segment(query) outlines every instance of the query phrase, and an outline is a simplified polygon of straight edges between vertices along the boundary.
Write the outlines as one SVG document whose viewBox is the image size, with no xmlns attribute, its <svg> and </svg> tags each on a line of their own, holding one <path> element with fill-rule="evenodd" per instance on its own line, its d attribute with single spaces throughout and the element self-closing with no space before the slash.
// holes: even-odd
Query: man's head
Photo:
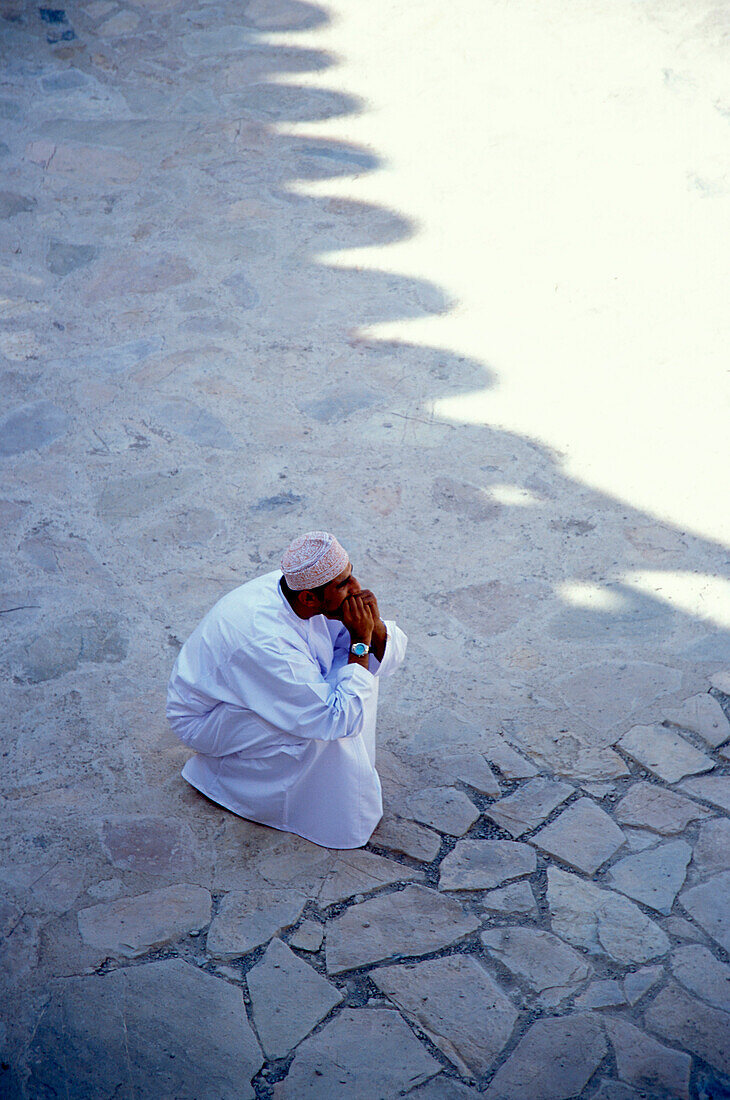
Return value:
<svg viewBox="0 0 730 1100">
<path fill-rule="evenodd" d="M 296 538 L 286 550 L 281 560 L 281 566 L 284 577 L 282 583 L 283 591 L 296 613 L 303 618 L 309 618 L 317 614 L 323 614 L 328 618 L 341 619 L 342 605 L 346 597 L 361 592 L 360 586 L 353 574 L 347 553 L 334 536 L 327 532 L 315 531 Z"/>
</svg>

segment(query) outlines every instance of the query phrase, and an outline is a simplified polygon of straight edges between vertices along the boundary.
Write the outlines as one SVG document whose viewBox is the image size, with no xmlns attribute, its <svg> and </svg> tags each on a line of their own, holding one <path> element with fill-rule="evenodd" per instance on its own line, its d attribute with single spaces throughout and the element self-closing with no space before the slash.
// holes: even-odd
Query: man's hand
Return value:
<svg viewBox="0 0 730 1100">
<path fill-rule="evenodd" d="M 373 592 L 369 590 L 363 590 L 360 594 L 363 601 L 371 609 L 374 619 L 374 627 L 372 636 L 371 647 L 375 657 L 379 662 L 382 661 L 387 640 L 387 631 L 384 623 L 380 616 L 377 599 Z"/>
<path fill-rule="evenodd" d="M 370 646 L 376 622 L 371 606 L 363 599 L 365 592 L 345 598 L 342 605 L 342 620 L 350 635 L 352 642 L 363 642 Z"/>
</svg>

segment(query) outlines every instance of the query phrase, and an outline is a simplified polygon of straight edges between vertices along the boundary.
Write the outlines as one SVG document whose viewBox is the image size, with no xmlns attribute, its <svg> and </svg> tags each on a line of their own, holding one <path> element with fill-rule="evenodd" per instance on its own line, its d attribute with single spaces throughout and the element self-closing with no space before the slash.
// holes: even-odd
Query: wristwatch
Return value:
<svg viewBox="0 0 730 1100">
<path fill-rule="evenodd" d="M 356 642 L 351 645 L 349 652 L 357 657 L 364 657 L 368 655 L 370 651 L 370 646 L 362 642 Z"/>
</svg>

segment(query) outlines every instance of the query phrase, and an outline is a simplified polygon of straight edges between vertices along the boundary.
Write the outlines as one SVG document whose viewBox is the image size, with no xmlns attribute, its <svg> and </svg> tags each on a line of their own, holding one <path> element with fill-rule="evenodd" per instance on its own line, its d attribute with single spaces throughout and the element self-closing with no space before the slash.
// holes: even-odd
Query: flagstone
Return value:
<svg viewBox="0 0 730 1100">
<path fill-rule="evenodd" d="M 588 874 L 592 874 L 624 844 L 626 838 L 613 820 L 591 798 L 583 797 L 563 811 L 556 820 L 542 829 L 531 838 L 530 842 L 549 854 Z"/>
<path fill-rule="evenodd" d="M 514 914 L 535 915 L 538 910 L 534 895 L 529 883 L 523 880 L 519 880 L 504 887 L 483 893 L 479 899 L 479 903 L 483 909 L 489 911 Z"/>
<path fill-rule="evenodd" d="M 440 866 L 439 890 L 479 890 L 497 887 L 509 880 L 532 874 L 536 868 L 535 852 L 526 844 L 510 841 L 475 839 L 465 839 L 458 842 L 452 851 L 445 857 Z"/>
<path fill-rule="evenodd" d="M 500 1067 L 484 1095 L 485 1100 L 562 1100 L 578 1096 L 605 1056 L 608 1047 L 601 1020 L 594 1013 L 579 1013 L 571 1015 L 538 1020 L 530 1028 L 504 1064 Z"/>
<path fill-rule="evenodd" d="M 654 965 L 628 973 L 624 979 L 623 986 L 627 1002 L 633 1006 L 657 983 L 664 973 L 664 968 L 658 965 Z"/>
<path fill-rule="evenodd" d="M 424 1082 L 442 1070 L 441 1064 L 432 1057 L 418 1041 L 395 1009 L 366 1007 L 359 1009 L 345 1009 L 321 1030 L 304 1041 L 297 1050 L 286 1078 L 275 1086 L 274 1100 L 333 1100 L 336 1096 L 353 1100 L 372 1100 L 376 1097 L 396 1097 Z"/>
<path fill-rule="evenodd" d="M 418 871 L 368 851 L 358 850 L 344 850 L 338 852 L 331 869 L 321 887 L 317 896 L 319 904 L 325 907 L 358 894 L 363 893 L 400 881 L 422 881 L 422 876 Z"/>
<path fill-rule="evenodd" d="M 550 867 L 548 871 L 548 898 L 552 930 L 575 945 L 584 947 L 592 954 L 606 953 L 618 962 L 626 964 L 641 963 L 666 954 L 670 946 L 669 940 L 660 927 L 643 913 L 634 902 L 621 895 L 588 882 L 558 868 Z"/>
<path fill-rule="evenodd" d="M 324 926 L 306 918 L 289 938 L 289 944 L 297 949 L 309 952 L 317 952 L 320 948 L 322 944 L 324 936 Z"/>
<path fill-rule="evenodd" d="M 337 973 L 389 958 L 394 955 L 415 956 L 428 953 L 455 942 L 476 929 L 480 922 L 474 915 L 467 914 L 459 902 L 420 886 L 410 886 L 401 891 L 382 895 L 352 906 L 326 926 L 326 956 L 328 973 Z"/>
<path fill-rule="evenodd" d="M 482 1094 L 475 1089 L 457 1080 L 440 1074 L 434 1077 L 427 1083 L 408 1093 L 409 1100 L 480 1100 Z"/>
<path fill-rule="evenodd" d="M 252 889 L 244 891 L 233 891 L 225 895 L 208 932 L 206 947 L 208 954 L 215 958 L 224 959 L 234 958 L 248 952 L 264 943 L 298 920 L 307 899 L 305 895 L 294 890 L 260 889 Z"/>
<path fill-rule="evenodd" d="M 63 409 L 54 405 L 49 400 L 41 400 L 16 407 L 6 414 L 0 422 L 0 456 L 7 457 L 47 446 L 66 433 L 69 425 L 69 419 Z"/>
<path fill-rule="evenodd" d="M 343 994 L 309 965 L 294 954 L 281 940 L 274 937 L 262 958 L 246 975 L 252 1006 L 253 1019 L 260 1042 L 267 1057 L 277 1059 L 285 1057 L 343 998 Z"/>
<path fill-rule="evenodd" d="M 680 1100 L 689 1100 L 689 1083 L 691 1059 L 688 1054 L 668 1048 L 626 1021 L 615 1017 L 606 1017 L 605 1024 L 607 1033 L 615 1054 L 619 1078 L 637 1088 L 653 1090 Z"/>
<path fill-rule="evenodd" d="M 728 952 L 730 952 L 730 896 L 730 870 L 715 876 L 704 883 L 684 891 L 679 898 L 680 904 L 699 925 Z"/>
<path fill-rule="evenodd" d="M 692 866 L 701 877 L 707 877 L 718 872 L 730 869 L 730 820 L 723 818 L 716 818 L 703 824 L 700 828 L 698 839 L 694 847 Z"/>
<path fill-rule="evenodd" d="M 612 748 L 595 744 L 578 733 L 564 730 L 557 733 L 532 728 L 519 739 L 530 749 L 530 758 L 543 766 L 545 770 L 555 775 L 565 777 L 572 781 L 579 780 L 587 781 L 619 778 L 630 774 L 626 763 Z"/>
<path fill-rule="evenodd" d="M 513 1004 L 474 956 L 452 955 L 415 964 L 384 967 L 373 971 L 371 977 L 380 990 L 385 993 L 411 1022 L 421 1028 L 464 1076 L 478 1076 L 489 1071 L 508 1041 L 518 1016 Z"/>
<path fill-rule="evenodd" d="M 670 964 L 675 978 L 690 992 L 714 1007 L 730 1013 L 730 966 L 719 961 L 706 947 L 698 945 L 688 945 L 677 948 L 672 954 Z"/>
<path fill-rule="evenodd" d="M 620 860 L 609 869 L 607 879 L 609 885 L 632 898 L 665 915 L 670 913 L 676 896 L 684 882 L 688 865 L 692 856 L 692 848 L 685 841 L 677 840 L 626 857 Z"/>
<path fill-rule="evenodd" d="M 575 951 L 556 936 L 540 929 L 523 927 L 490 929 L 481 933 L 481 941 L 491 955 L 504 965 L 511 973 L 525 981 L 530 988 L 539 994 L 540 1001 L 547 1006 L 555 1006 L 573 993 L 591 972 L 591 965 Z"/>
<path fill-rule="evenodd" d="M 441 846 L 441 837 L 430 829 L 403 818 L 386 816 L 377 827 L 371 838 L 370 843 L 398 853 L 402 853 L 422 862 L 432 862 L 438 854 Z"/>
<path fill-rule="evenodd" d="M 730 1014 L 724 1012 L 700 1002 L 675 983 L 669 983 L 655 998 L 645 1013 L 645 1024 L 658 1035 L 683 1049 L 695 1054 L 725 1074 L 730 1074 L 730 1045 L 727 1040 L 730 1033 Z"/>
<path fill-rule="evenodd" d="M 34 1030 L 26 1060 L 30 1075 L 26 1084 L 27 1096 L 109 1097 L 121 1094 L 138 1097 L 190 1097 L 192 1081 L 196 1100 L 253 1100 L 255 1094 L 250 1082 L 263 1065 L 260 1049 L 247 1019 L 241 989 L 177 958 L 114 970 L 108 974 L 67 978 L 55 984 Z"/>
<path fill-rule="evenodd" d="M 575 1009 L 599 1009 L 609 1007 L 616 1007 L 626 1004 L 626 996 L 618 981 L 611 979 L 595 981 L 590 984 L 584 993 L 576 997 L 574 1004 Z"/>
<path fill-rule="evenodd" d="M 673 724 L 696 733 L 708 744 L 716 749 L 730 738 L 730 723 L 718 701 L 708 693 L 700 693 L 684 701 L 680 707 L 669 709 L 666 713 L 666 718 Z"/>
<path fill-rule="evenodd" d="M 722 775 L 704 776 L 687 780 L 682 785 L 682 789 L 694 796 L 705 800 L 722 809 L 730 815 L 730 776 Z"/>
<path fill-rule="evenodd" d="M 424 790 L 410 797 L 407 804 L 411 816 L 420 823 L 436 829 L 440 832 L 454 836 L 462 836 L 479 819 L 479 812 L 469 798 L 461 791 L 447 787 L 437 787 Z"/>
<path fill-rule="evenodd" d="M 644 1090 L 640 1091 L 623 1082 L 604 1078 L 600 1081 L 598 1089 L 593 1095 L 591 1100 L 655 1100 Z"/>
<path fill-rule="evenodd" d="M 108 951 L 110 955 L 125 958 L 134 958 L 188 933 L 202 929 L 210 921 L 211 896 L 206 889 L 191 884 L 179 884 L 133 897 L 119 899 L 80 910 L 78 914 L 78 926 L 82 939 L 87 945 Z"/>
<path fill-rule="evenodd" d="M 616 806 L 615 815 L 619 823 L 646 829 L 662 834 L 673 834 L 683 832 L 690 821 L 707 818 L 711 812 L 679 793 L 651 783 L 641 781 L 634 784 Z"/>
<path fill-rule="evenodd" d="M 706 942 L 706 936 L 696 925 L 682 917 L 678 916 L 670 916 L 664 923 L 664 927 L 669 934 L 678 938 L 693 942 L 698 942 L 702 943 Z"/>
<path fill-rule="evenodd" d="M 668 783 L 675 783 L 686 776 L 711 770 L 714 766 L 712 759 L 689 743 L 677 733 L 659 726 L 639 726 L 634 727 L 618 741 L 617 746 L 639 764 Z"/>
<path fill-rule="evenodd" d="M 484 753 L 486 759 L 498 769 L 507 780 L 516 780 L 532 778 L 538 774 L 539 769 L 505 741 L 496 739 L 490 742 Z"/>
<path fill-rule="evenodd" d="M 725 669 L 714 673 L 710 678 L 711 685 L 717 690 L 726 695 L 730 695 L 730 669 Z"/>
<path fill-rule="evenodd" d="M 484 810 L 485 816 L 510 833 L 513 838 L 517 838 L 541 824 L 552 812 L 559 805 L 573 793 L 574 788 L 568 784 L 560 781 L 540 777 L 531 780 L 518 789 L 514 794 L 499 800 Z"/>
<path fill-rule="evenodd" d="M 491 797 L 498 797 L 501 792 L 497 779 L 483 756 L 478 753 L 461 753 L 433 758 L 431 765 L 432 773 L 438 777 L 440 782 L 446 784 L 450 782 L 460 781 L 473 788 L 479 792 Z"/>
</svg>

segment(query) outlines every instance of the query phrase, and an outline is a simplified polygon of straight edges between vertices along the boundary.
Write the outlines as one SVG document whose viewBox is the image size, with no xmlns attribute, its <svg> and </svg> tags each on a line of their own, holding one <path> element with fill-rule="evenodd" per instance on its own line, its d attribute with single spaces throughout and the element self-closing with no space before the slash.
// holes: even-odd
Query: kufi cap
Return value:
<svg viewBox="0 0 730 1100">
<path fill-rule="evenodd" d="M 316 588 L 331 581 L 346 569 L 350 558 L 333 534 L 323 531 L 313 531 L 296 538 L 288 547 L 281 560 L 281 568 L 289 588 L 294 591 L 299 591 Z"/>
</svg>

